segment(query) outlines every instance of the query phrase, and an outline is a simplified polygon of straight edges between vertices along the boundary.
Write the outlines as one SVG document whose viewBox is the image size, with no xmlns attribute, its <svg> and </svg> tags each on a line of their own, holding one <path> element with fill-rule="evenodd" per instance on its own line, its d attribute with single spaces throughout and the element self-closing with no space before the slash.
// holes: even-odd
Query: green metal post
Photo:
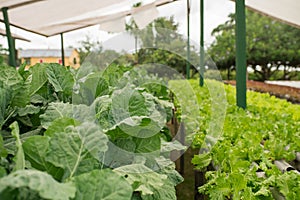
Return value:
<svg viewBox="0 0 300 200">
<path fill-rule="evenodd" d="M 238 106 L 245 109 L 246 107 L 246 72 L 247 68 L 246 63 L 246 30 L 245 9 L 245 0 L 237 0 L 235 1 L 236 5 L 236 90 L 237 106 Z"/>
<path fill-rule="evenodd" d="M 186 72 L 186 78 L 189 79 L 190 77 L 190 0 L 187 0 L 187 55 Z"/>
<path fill-rule="evenodd" d="M 204 85 L 204 67 L 205 61 L 204 63 L 205 58 L 204 45 L 204 0 L 200 0 L 200 78 L 199 83 L 201 87 Z"/>
<path fill-rule="evenodd" d="M 60 34 L 61 38 L 61 53 L 62 65 L 65 66 L 65 57 L 64 46 L 63 33 Z"/>
<path fill-rule="evenodd" d="M 9 65 L 16 67 L 16 60 L 15 43 L 13 38 L 12 37 L 10 29 L 10 25 L 8 15 L 8 11 L 7 13 L 8 8 L 7 7 L 3 7 L 2 10 L 4 21 L 6 29 L 6 34 L 8 42 L 9 52 Z"/>
</svg>

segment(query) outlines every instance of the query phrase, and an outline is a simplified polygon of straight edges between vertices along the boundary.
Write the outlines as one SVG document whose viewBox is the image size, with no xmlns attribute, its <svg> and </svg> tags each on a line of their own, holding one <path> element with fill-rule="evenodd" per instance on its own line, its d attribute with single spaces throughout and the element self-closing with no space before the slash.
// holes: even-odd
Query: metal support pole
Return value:
<svg viewBox="0 0 300 200">
<path fill-rule="evenodd" d="M 185 131 L 185 127 L 184 122 L 181 122 L 179 126 L 179 131 L 180 143 L 183 145 L 185 145 L 185 135 L 186 135 Z M 180 152 L 181 157 L 180 158 L 180 174 L 183 175 L 184 175 L 184 169 L 185 163 L 184 152 L 186 151 L 182 150 Z"/>
<path fill-rule="evenodd" d="M 238 106 L 245 109 L 246 107 L 246 68 L 247 70 L 246 61 L 246 30 L 245 9 L 245 0 L 237 0 L 236 2 L 235 0 L 236 6 L 236 58 L 236 90 L 237 106 Z"/>
<path fill-rule="evenodd" d="M 204 67 L 205 63 L 204 40 L 204 0 L 200 0 L 200 78 L 199 83 L 201 87 L 204 85 Z"/>
<path fill-rule="evenodd" d="M 2 10 L 4 21 L 6 29 L 6 34 L 8 42 L 9 52 L 9 65 L 16 67 L 16 60 L 15 43 L 13 38 L 12 37 L 10 29 L 10 25 L 8 15 L 8 11 L 7 13 L 8 8 L 7 7 L 3 7 Z"/>
<path fill-rule="evenodd" d="M 190 0 L 187 0 L 187 55 L 186 72 L 186 78 L 189 79 L 190 77 Z"/>
<path fill-rule="evenodd" d="M 64 46 L 63 33 L 60 33 L 61 39 L 61 53 L 62 65 L 65 66 L 65 57 Z"/>
</svg>

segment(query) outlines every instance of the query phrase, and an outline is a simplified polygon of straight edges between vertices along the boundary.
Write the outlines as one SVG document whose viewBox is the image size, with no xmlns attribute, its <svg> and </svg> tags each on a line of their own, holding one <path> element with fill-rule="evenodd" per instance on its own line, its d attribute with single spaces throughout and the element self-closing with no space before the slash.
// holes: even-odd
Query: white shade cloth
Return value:
<svg viewBox="0 0 300 200">
<path fill-rule="evenodd" d="M 144 6 L 136 8 L 135 7 L 132 11 L 132 16 L 138 27 L 141 29 L 145 28 L 145 27 L 159 16 L 159 13 L 156 7 L 155 3 L 151 3 L 151 4 Z"/>
</svg>

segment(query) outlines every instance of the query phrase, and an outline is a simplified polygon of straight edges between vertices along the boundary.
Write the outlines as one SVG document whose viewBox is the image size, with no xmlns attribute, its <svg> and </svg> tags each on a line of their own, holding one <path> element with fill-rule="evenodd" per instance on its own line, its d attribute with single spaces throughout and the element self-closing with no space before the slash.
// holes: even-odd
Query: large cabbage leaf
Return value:
<svg viewBox="0 0 300 200">
<path fill-rule="evenodd" d="M 50 140 L 49 147 L 47 152 L 46 161 L 50 162 L 56 166 L 64 169 L 65 171 L 64 178 L 69 178 L 82 173 L 90 171 L 97 168 L 100 153 L 106 151 L 108 147 L 107 146 L 108 139 L 106 135 L 102 133 L 101 129 L 96 125 L 92 123 L 86 122 L 76 127 L 70 127 L 68 132 L 59 132 L 54 134 Z"/>
<path fill-rule="evenodd" d="M 41 198 L 55 200 L 68 200 L 75 197 L 75 193 L 76 189 L 72 183 L 59 183 L 56 181 L 47 173 L 34 170 L 19 170 L 12 173 L 0 179 L 0 193 L 1 199 L 6 200 L 10 200 L 14 197 L 21 195 L 20 192 L 22 188 L 28 188 L 33 191 L 37 192 Z"/>
<path fill-rule="evenodd" d="M 75 177 L 76 190 L 77 188 L 75 200 L 86 200 L 84 199 L 93 200 L 130 200 L 133 192 L 131 185 L 125 180 L 125 178 L 116 173 L 109 169 L 102 170 L 95 170 Z"/>
</svg>

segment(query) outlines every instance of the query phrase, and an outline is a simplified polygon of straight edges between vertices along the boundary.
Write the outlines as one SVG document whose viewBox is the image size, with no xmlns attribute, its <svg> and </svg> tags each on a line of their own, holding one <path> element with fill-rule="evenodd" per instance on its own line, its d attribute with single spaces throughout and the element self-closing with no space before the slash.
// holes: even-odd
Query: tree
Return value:
<svg viewBox="0 0 300 200">
<path fill-rule="evenodd" d="M 153 23 L 149 24 L 146 28 L 142 30 L 138 30 L 133 28 L 127 28 L 131 33 L 139 38 L 141 47 L 137 52 L 138 65 L 139 64 L 158 63 L 164 65 L 174 68 L 174 69 L 185 76 L 186 59 L 187 51 L 186 47 L 187 45 L 185 40 L 182 35 L 178 34 L 178 23 L 175 22 L 173 17 L 168 18 L 162 17 L 156 19 Z M 197 52 L 193 46 L 191 46 L 191 61 L 192 66 L 199 62 L 199 56 Z M 191 68 L 193 76 L 197 71 L 195 66 Z"/>
<path fill-rule="evenodd" d="M 90 55 L 91 52 L 101 52 L 102 50 L 102 46 L 100 42 L 99 41 L 95 41 L 97 42 L 91 40 L 90 36 L 86 35 L 85 38 L 85 40 L 79 41 L 79 43 L 81 47 L 78 48 L 79 55 L 80 59 L 80 64 L 82 64 L 85 60 L 88 55 Z"/>
<path fill-rule="evenodd" d="M 279 79 L 290 79 L 297 74 L 295 69 L 300 67 L 300 30 L 294 27 L 290 26 L 253 12 L 248 9 L 246 13 L 247 47 L 247 65 L 252 68 L 258 79 L 262 81 L 267 80 L 281 71 L 282 76 Z M 212 58 L 220 69 L 227 69 L 235 65 L 235 14 L 229 14 L 229 20 L 215 28 L 211 34 L 215 36 L 215 40 L 208 51 Z"/>
<path fill-rule="evenodd" d="M 120 53 L 114 50 L 110 49 L 103 49 L 103 48 L 102 44 L 98 41 L 92 41 L 90 37 L 86 36 L 85 40 L 80 41 L 81 47 L 78 48 L 80 58 L 80 62 L 81 66 L 85 61 L 88 65 L 91 64 L 97 68 L 102 69 L 113 63 L 113 64 L 124 65 L 132 65 L 135 63 L 135 59 L 130 55 L 126 53 Z"/>
<path fill-rule="evenodd" d="M 0 63 L 1 65 L 6 64 L 8 64 L 8 54 L 7 56 L 8 50 L 4 48 L 3 47 L 1 43 L 0 46 Z"/>
</svg>

